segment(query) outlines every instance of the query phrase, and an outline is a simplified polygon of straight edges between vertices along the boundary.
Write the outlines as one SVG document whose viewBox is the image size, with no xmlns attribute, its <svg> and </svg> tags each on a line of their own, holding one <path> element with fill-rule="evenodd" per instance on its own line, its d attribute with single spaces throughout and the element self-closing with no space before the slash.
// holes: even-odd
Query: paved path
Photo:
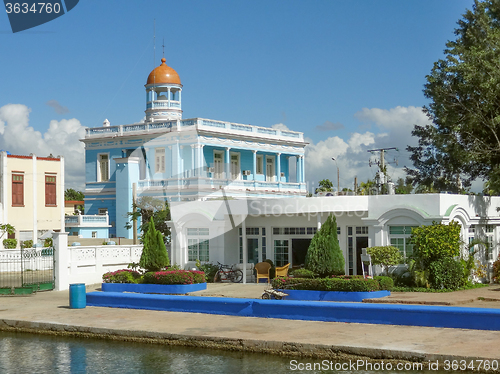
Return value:
<svg viewBox="0 0 500 374">
<path fill-rule="evenodd" d="M 289 320 L 156 311 L 88 307 L 84 309 L 69 309 L 69 291 L 48 291 L 29 296 L 0 296 L 0 330 L 42 331 L 63 334 L 96 334 L 119 339 L 153 339 L 158 342 L 173 344 L 309 356 L 318 358 L 345 359 L 349 354 L 381 359 L 405 359 L 414 361 L 443 360 L 447 358 L 468 358 L 499 359 L 500 335 L 498 331 L 490 331 L 421 327 Z M 500 285 L 487 288 L 442 294 L 395 294 L 383 299 L 392 302 L 446 302 L 450 305 L 468 305 L 478 307 L 500 307 Z M 214 284 L 206 290 L 193 293 L 200 295 L 259 298 L 267 285 Z M 88 291 L 93 291 L 97 287 L 88 287 Z"/>
</svg>

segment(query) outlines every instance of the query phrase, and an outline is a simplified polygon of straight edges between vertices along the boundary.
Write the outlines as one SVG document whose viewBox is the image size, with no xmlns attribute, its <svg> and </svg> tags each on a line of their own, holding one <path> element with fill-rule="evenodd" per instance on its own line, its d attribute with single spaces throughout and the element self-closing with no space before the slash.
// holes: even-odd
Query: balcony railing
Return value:
<svg viewBox="0 0 500 374">
<path fill-rule="evenodd" d="M 74 215 L 72 216 L 65 216 L 65 227 L 109 227 L 109 215 Z"/>
<path fill-rule="evenodd" d="M 130 135 L 128 134 L 164 130 L 171 131 L 175 129 L 181 129 L 187 127 L 196 126 L 197 129 L 210 128 L 217 132 L 224 133 L 238 132 L 246 134 L 248 136 L 252 136 L 264 138 L 292 138 L 295 140 L 303 141 L 303 133 L 262 127 L 251 125 L 247 125 L 228 122 L 211 120 L 198 118 L 173 121 L 140 123 L 128 125 L 110 126 L 95 128 L 86 128 L 86 138 Z"/>
</svg>

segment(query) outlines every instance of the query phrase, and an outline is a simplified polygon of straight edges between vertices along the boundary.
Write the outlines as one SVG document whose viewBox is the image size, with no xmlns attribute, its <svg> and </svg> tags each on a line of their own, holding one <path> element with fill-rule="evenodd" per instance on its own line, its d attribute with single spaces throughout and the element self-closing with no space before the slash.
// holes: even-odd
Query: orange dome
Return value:
<svg viewBox="0 0 500 374">
<path fill-rule="evenodd" d="M 181 82 L 178 73 L 172 68 L 166 65 L 166 58 L 161 58 L 162 64 L 154 69 L 149 75 L 147 81 L 146 85 L 153 84 L 177 84 L 181 85 Z"/>
</svg>

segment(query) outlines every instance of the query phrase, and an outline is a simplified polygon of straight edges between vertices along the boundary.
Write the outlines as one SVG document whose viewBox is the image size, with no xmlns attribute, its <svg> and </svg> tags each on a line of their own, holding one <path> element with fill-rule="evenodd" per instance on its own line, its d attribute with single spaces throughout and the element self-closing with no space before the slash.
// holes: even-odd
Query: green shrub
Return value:
<svg viewBox="0 0 500 374">
<path fill-rule="evenodd" d="M 33 240 L 24 240 L 26 241 L 21 241 L 20 244 L 21 248 L 33 248 Z"/>
<path fill-rule="evenodd" d="M 493 282 L 498 283 L 500 283 L 500 254 L 498 258 L 493 264 Z"/>
<path fill-rule="evenodd" d="M 403 262 L 403 258 L 398 248 L 393 246 L 379 246 L 367 248 L 367 252 L 371 257 L 371 261 L 373 265 L 382 265 L 385 269 L 386 275 L 390 274 L 389 273 L 389 267 L 396 265 Z"/>
<path fill-rule="evenodd" d="M 335 216 L 330 215 L 314 236 L 311 242 L 306 255 L 305 264 L 305 268 L 323 277 L 331 275 L 339 275 L 345 273 L 345 261 L 341 250 L 339 244 L 337 236 L 337 226 Z"/>
<path fill-rule="evenodd" d="M 140 260 L 139 265 L 148 272 L 154 271 L 158 271 L 169 265 L 169 258 L 161 232 L 156 230 L 154 224 L 153 217 L 151 217 L 150 223 L 143 239 L 143 249 Z"/>
<path fill-rule="evenodd" d="M 465 285 L 466 281 L 464 278 L 464 272 L 461 262 L 452 258 L 444 258 L 430 263 L 428 270 L 429 270 L 429 280 L 431 288 L 440 289 L 442 288 L 455 290 Z"/>
<path fill-rule="evenodd" d="M 377 276 L 373 278 L 377 281 L 378 281 L 381 290 L 386 290 L 391 291 L 394 287 L 394 282 L 392 278 L 387 276 Z"/>
<path fill-rule="evenodd" d="M 294 277 L 301 278 L 315 278 L 315 273 L 310 270 L 302 268 L 298 268 L 300 269 L 295 269 L 291 271 L 290 270 L 290 275 L 293 275 Z"/>
<path fill-rule="evenodd" d="M 46 238 L 44 241 L 44 242 L 43 246 L 46 247 L 52 247 L 53 245 L 53 239 L 51 238 Z"/>
<path fill-rule="evenodd" d="M 280 277 L 273 279 L 272 284 L 273 288 L 278 289 L 310 290 L 323 291 L 361 292 L 379 291 L 380 287 L 379 284 L 376 280 L 372 279 L 357 278 L 347 279 L 338 277 L 322 278 L 300 278 Z"/>
<path fill-rule="evenodd" d="M 169 271 L 149 272 L 145 273 L 142 280 L 142 283 L 149 284 L 154 284 L 177 285 L 188 284 L 205 283 L 205 273 L 201 271 L 191 270 L 172 270 L 174 271 Z"/>
<path fill-rule="evenodd" d="M 138 272 L 133 270 L 127 269 L 121 269 L 123 270 L 118 270 L 114 272 L 108 272 L 103 275 L 103 283 L 139 283 L 142 275 Z"/>
<path fill-rule="evenodd" d="M 458 222 L 452 221 L 447 225 L 435 222 L 430 226 L 423 226 L 412 229 L 411 240 L 414 245 L 414 257 L 421 262 L 423 266 L 423 270 L 427 269 L 430 263 L 446 258 L 452 258 L 460 254 L 461 243 L 460 234 L 461 228 Z"/>
<path fill-rule="evenodd" d="M 4 248 L 9 249 L 15 249 L 17 245 L 17 239 L 5 239 L 4 238 L 3 243 Z"/>
<path fill-rule="evenodd" d="M 219 269 L 219 267 L 218 266 L 211 263 L 200 264 L 199 259 L 196 263 L 197 268 L 205 273 L 205 281 L 208 283 L 214 282 L 214 279 L 216 274 Z"/>
</svg>

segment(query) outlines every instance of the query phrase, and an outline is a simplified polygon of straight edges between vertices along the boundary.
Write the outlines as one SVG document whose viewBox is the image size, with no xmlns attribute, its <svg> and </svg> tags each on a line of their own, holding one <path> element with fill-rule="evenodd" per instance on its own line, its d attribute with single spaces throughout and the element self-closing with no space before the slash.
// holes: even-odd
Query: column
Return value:
<svg viewBox="0 0 500 374">
<path fill-rule="evenodd" d="M 36 155 L 32 154 L 32 164 L 33 176 L 32 187 L 33 209 L 33 225 L 32 238 L 33 244 L 37 244 L 37 213 L 38 209 L 37 192 L 37 160 Z M 45 186 L 45 180 L 43 179 L 40 184 L 40 186 Z M 57 191 L 57 185 L 56 187 L 56 193 Z M 5 210 L 8 207 L 4 207 Z M 61 218 L 64 219 L 64 216 Z M 64 190 L 62 193 L 64 194 Z"/>
<path fill-rule="evenodd" d="M 305 181 L 305 160 L 303 154 L 301 157 L 301 180 L 303 184 Z"/>
<path fill-rule="evenodd" d="M 171 97 L 170 87 L 168 87 L 168 92 L 167 90 L 168 96 L 167 94 L 168 104 L 168 108 L 170 108 L 170 95 Z"/>
<path fill-rule="evenodd" d="M 255 182 L 256 178 L 256 165 L 257 161 L 256 157 L 257 151 L 255 150 L 253 150 L 253 165 L 252 169 L 253 179 Z"/>
<path fill-rule="evenodd" d="M 183 157 L 183 152 L 184 146 L 182 145 L 179 146 L 178 164 L 179 168 L 179 172 L 180 178 L 184 178 L 185 176 L 185 165 Z"/>
<path fill-rule="evenodd" d="M 173 178 L 174 174 L 174 155 L 172 150 L 173 148 L 172 146 L 168 146 L 169 151 L 170 167 L 170 175 L 166 176 L 169 178 Z"/>
<path fill-rule="evenodd" d="M 195 149 L 196 145 L 191 145 L 191 175 L 189 176 L 195 176 L 196 172 L 196 166 L 195 159 L 196 161 L 195 153 Z"/>
<path fill-rule="evenodd" d="M 226 150 L 225 154 L 226 170 L 226 179 L 230 179 L 230 169 L 231 165 L 230 160 L 230 147 L 227 147 Z"/>
<path fill-rule="evenodd" d="M 280 188 L 281 184 L 281 153 L 277 153 L 276 157 L 277 177 L 278 185 Z"/>
<path fill-rule="evenodd" d="M 67 244 L 68 240 L 68 232 L 54 232 L 52 234 L 54 250 L 54 264 L 55 286 L 55 290 L 58 291 L 65 290 L 69 289 L 69 281 L 70 279 L 68 269 L 69 262 L 70 258 L 70 254 L 68 250 Z"/>
<path fill-rule="evenodd" d="M 300 168 L 301 163 L 300 162 L 300 156 L 296 156 L 296 181 L 297 183 L 301 183 L 301 178 L 300 180 L 301 175 Z"/>
<path fill-rule="evenodd" d="M 242 238 L 243 264 L 243 284 L 246 284 L 246 276 L 248 253 L 247 243 L 246 230 L 246 225 L 245 216 L 242 216 Z"/>
<path fill-rule="evenodd" d="M 204 175 L 203 170 L 204 172 L 204 166 L 205 166 L 203 161 L 204 159 L 203 155 L 203 151 L 204 145 L 200 144 L 198 150 L 198 163 L 200 170 L 200 175 Z"/>
</svg>

